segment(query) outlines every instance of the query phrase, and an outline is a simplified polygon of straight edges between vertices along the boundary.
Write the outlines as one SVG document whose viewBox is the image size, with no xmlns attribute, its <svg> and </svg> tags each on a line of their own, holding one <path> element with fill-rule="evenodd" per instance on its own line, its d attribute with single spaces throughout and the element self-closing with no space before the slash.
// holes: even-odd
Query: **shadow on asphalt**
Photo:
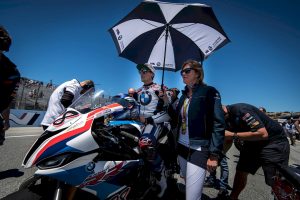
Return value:
<svg viewBox="0 0 300 200">
<path fill-rule="evenodd" d="M 0 172 L 0 180 L 12 177 L 18 177 L 23 176 L 24 172 L 20 171 L 18 170 L 20 169 L 11 169 L 4 171 Z"/>
</svg>

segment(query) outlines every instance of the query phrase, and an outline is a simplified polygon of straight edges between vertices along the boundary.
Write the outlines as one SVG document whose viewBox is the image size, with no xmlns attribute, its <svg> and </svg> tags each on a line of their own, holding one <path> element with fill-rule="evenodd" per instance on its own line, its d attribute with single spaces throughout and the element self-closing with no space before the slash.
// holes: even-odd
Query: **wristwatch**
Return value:
<svg viewBox="0 0 300 200">
<path fill-rule="evenodd" d="M 235 140 L 239 139 L 239 138 L 237 134 L 237 132 L 234 132 L 233 136 L 233 140 Z"/>
</svg>

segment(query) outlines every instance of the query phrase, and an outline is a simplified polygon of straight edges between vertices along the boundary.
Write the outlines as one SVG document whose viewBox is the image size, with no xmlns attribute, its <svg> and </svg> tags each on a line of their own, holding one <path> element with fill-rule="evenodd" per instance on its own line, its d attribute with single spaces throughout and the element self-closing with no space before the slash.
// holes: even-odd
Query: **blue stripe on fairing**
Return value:
<svg viewBox="0 0 300 200">
<path fill-rule="evenodd" d="M 77 149 L 71 147 L 65 144 L 69 141 L 78 136 L 79 135 L 75 135 L 60 142 L 48 148 L 43 153 L 36 161 L 37 163 L 43 159 L 48 158 L 46 157 L 52 156 L 65 152 L 74 152 L 83 153 L 83 152 Z"/>
<path fill-rule="evenodd" d="M 61 171 L 56 173 L 46 174 L 44 173 L 42 174 L 61 181 L 73 186 L 78 186 L 83 183 L 86 178 L 93 173 L 87 172 L 86 167 L 86 165 L 75 168 L 65 171 Z M 84 187 L 97 192 L 97 194 L 98 198 L 102 199 L 106 199 L 108 195 L 114 192 L 124 185 L 122 184 L 118 185 L 112 183 L 109 183 L 105 181 L 104 182 L 100 182 L 95 185 L 91 185 Z M 135 169 L 139 166 L 140 161 L 137 160 L 136 162 L 129 163 L 123 167 L 124 170 L 128 170 Z M 119 175 L 124 176 L 120 174 L 110 178 L 115 178 Z M 123 172 L 124 173 L 126 171 L 121 171 L 121 173 Z"/>
<path fill-rule="evenodd" d="M 81 151 L 72 147 L 68 146 L 66 146 L 66 147 L 54 154 L 56 155 L 61 154 L 67 152 L 76 152 L 80 153 L 84 151 Z"/>
<path fill-rule="evenodd" d="M 111 126 L 117 126 L 130 124 L 132 124 L 130 125 L 135 124 L 140 126 L 144 124 L 142 123 L 137 121 L 129 120 L 118 120 L 114 121 L 110 121 L 108 125 Z"/>
<path fill-rule="evenodd" d="M 57 180 L 59 180 L 73 186 L 78 186 L 83 183 L 86 178 L 92 173 L 86 171 L 86 165 L 71 169 L 70 169 L 66 171 L 62 171 L 57 173 L 47 174 L 46 176 L 48 176 Z M 115 185 L 107 183 L 108 182 L 99 182 L 98 184 L 90 186 L 85 186 L 89 189 L 97 192 L 97 196 L 101 199 L 106 199 L 107 196 L 113 192 L 119 189 L 122 185 L 120 186 Z M 42 175 L 44 175 L 45 176 L 44 172 Z"/>
</svg>

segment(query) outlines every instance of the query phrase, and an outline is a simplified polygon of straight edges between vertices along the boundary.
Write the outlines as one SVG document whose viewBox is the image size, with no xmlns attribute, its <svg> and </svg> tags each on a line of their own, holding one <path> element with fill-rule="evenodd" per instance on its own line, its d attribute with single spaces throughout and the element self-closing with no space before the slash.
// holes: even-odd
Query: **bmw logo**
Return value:
<svg viewBox="0 0 300 200">
<path fill-rule="evenodd" d="M 93 162 L 89 162 L 86 167 L 86 170 L 89 172 L 93 171 L 95 167 L 95 163 Z"/>
<path fill-rule="evenodd" d="M 142 92 L 140 96 L 140 101 L 141 105 L 145 106 L 146 105 L 147 105 L 151 102 L 152 98 L 152 96 L 150 92 L 146 91 L 147 92 Z"/>
</svg>

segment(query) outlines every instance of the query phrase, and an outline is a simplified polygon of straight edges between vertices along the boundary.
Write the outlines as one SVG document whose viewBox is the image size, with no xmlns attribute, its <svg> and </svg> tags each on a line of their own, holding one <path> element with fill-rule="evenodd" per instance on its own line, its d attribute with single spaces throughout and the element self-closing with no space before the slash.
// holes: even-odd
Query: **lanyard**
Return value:
<svg viewBox="0 0 300 200">
<path fill-rule="evenodd" d="M 182 130 L 182 134 L 185 134 L 186 133 L 187 125 L 187 119 L 188 109 L 187 109 L 189 105 L 191 98 L 186 98 L 183 105 L 182 118 L 182 124 L 181 126 Z"/>
</svg>

